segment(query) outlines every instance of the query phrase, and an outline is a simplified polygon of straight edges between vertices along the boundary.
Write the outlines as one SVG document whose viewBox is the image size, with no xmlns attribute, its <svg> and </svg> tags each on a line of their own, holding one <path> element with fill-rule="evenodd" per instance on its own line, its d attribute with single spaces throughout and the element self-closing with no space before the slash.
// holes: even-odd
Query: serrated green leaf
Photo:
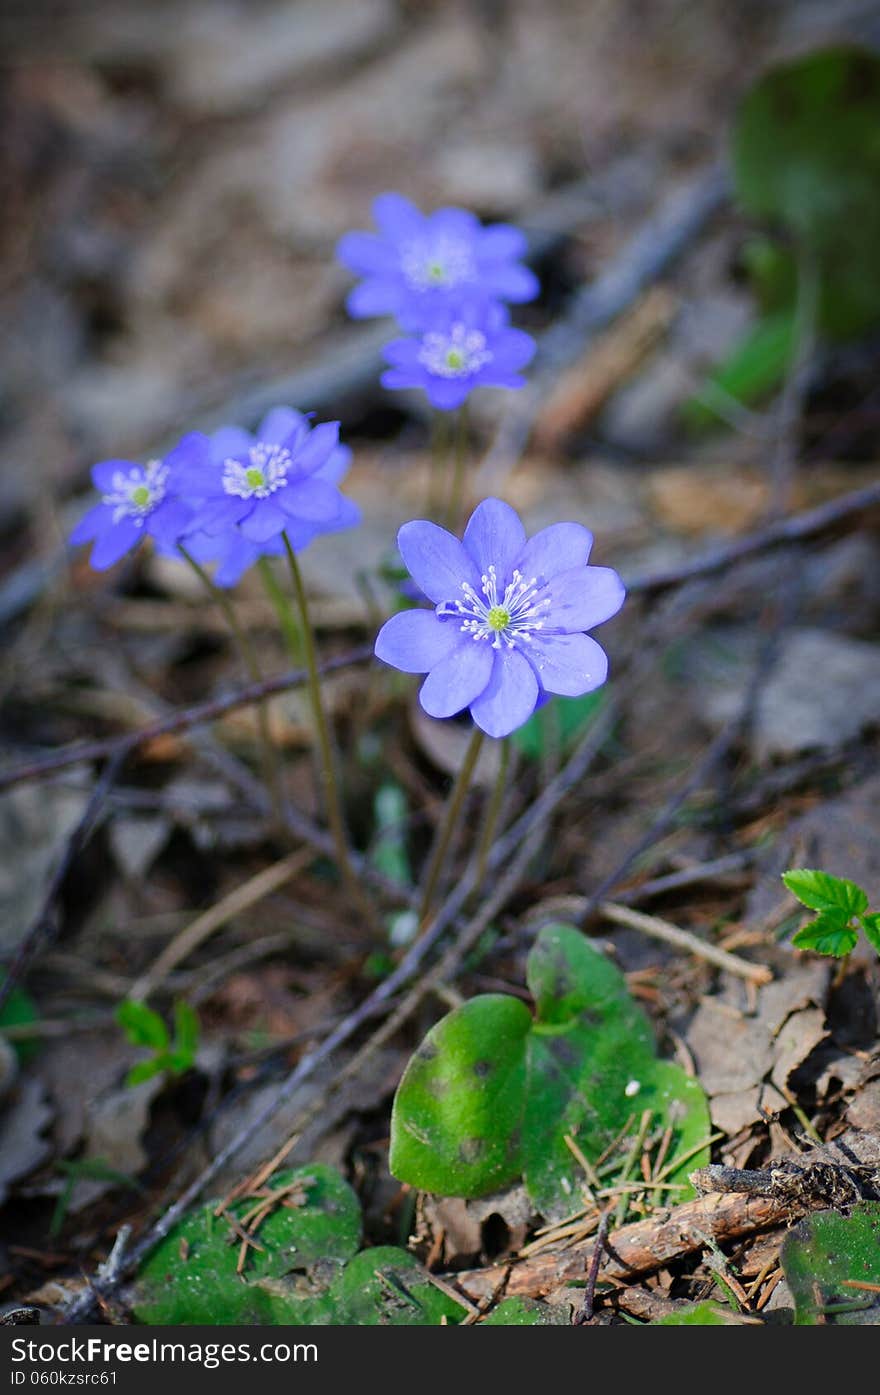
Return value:
<svg viewBox="0 0 880 1395">
<path fill-rule="evenodd" d="M 195 1209 L 174 1228 L 147 1260 L 136 1281 L 133 1311 L 137 1321 L 151 1325 L 322 1324 L 334 1319 L 327 1297 L 344 1264 L 357 1253 L 361 1227 L 360 1206 L 353 1191 L 334 1169 L 317 1163 L 276 1174 L 269 1184 L 275 1193 L 293 1187 L 287 1194 L 293 1205 L 278 1204 L 256 1232 L 258 1248 L 250 1248 L 242 1276 L 236 1272 L 241 1238 L 224 1217 L 215 1215 L 216 1201 Z M 258 1198 L 244 1198 L 229 1209 L 239 1221 L 260 1202 Z"/>
<path fill-rule="evenodd" d="M 861 916 L 860 921 L 861 926 L 867 938 L 874 948 L 880 953 L 880 913 L 867 913 Z"/>
<path fill-rule="evenodd" d="M 797 948 L 835 957 L 842 957 L 852 952 L 858 940 L 858 929 L 849 924 L 846 913 L 838 910 L 829 910 L 821 913 L 813 920 L 809 922 L 792 937 L 792 944 Z"/>
<path fill-rule="evenodd" d="M 782 879 L 786 886 L 800 902 L 811 909 L 822 911 L 838 910 L 844 912 L 848 918 L 868 910 L 868 898 L 863 889 L 853 882 L 816 869 L 790 869 L 782 874 Z"/>
<path fill-rule="evenodd" d="M 162 1018 L 145 1004 L 130 999 L 118 1004 L 115 1015 L 117 1021 L 124 1031 L 132 1044 L 161 1050 L 167 1047 L 169 1043 L 168 1031 Z"/>
<path fill-rule="evenodd" d="M 795 1325 L 880 1325 L 880 1211 L 879 1202 L 859 1202 L 847 1217 L 835 1211 L 820 1212 L 803 1221 L 785 1239 L 781 1252 L 782 1266 L 795 1303 Z"/>
<path fill-rule="evenodd" d="M 521 1173 L 520 1134 L 525 1095 L 526 1043 L 532 1020 L 526 1005 L 513 997 L 492 994 L 476 997 L 446 1016 L 432 1028 L 408 1064 L 393 1102 L 389 1170 L 400 1180 L 444 1195 L 478 1196 L 510 1182 Z"/>
</svg>

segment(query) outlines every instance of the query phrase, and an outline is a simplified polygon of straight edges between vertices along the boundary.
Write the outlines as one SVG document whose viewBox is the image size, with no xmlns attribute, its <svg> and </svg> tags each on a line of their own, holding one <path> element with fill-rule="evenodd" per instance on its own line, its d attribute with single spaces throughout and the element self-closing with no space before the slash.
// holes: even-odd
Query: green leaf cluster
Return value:
<svg viewBox="0 0 880 1395">
<path fill-rule="evenodd" d="M 390 1167 L 395 1177 L 422 1189 L 446 1195 L 476 1197 L 523 1178 L 536 1208 L 548 1218 L 565 1214 L 577 1206 L 582 1178 L 575 1149 L 592 1164 L 622 1140 L 650 1126 L 669 1133 L 662 1178 L 666 1201 L 677 1184 L 676 1200 L 691 1194 L 686 1173 L 708 1159 L 709 1113 L 702 1087 L 676 1064 L 657 1060 L 651 1024 L 629 994 L 622 973 L 572 926 L 552 925 L 541 930 L 527 962 L 527 983 L 536 1008 L 534 1016 L 519 998 L 499 994 L 479 995 L 436 1023 L 411 1059 L 397 1091 L 392 1112 Z"/>
<path fill-rule="evenodd" d="M 793 936 L 792 943 L 799 948 L 837 957 L 848 955 L 855 948 L 861 929 L 875 950 L 880 954 L 880 914 L 870 911 L 868 894 L 854 882 L 814 869 L 790 869 L 782 874 L 782 879 L 789 891 L 805 906 L 818 913 Z"/>
<path fill-rule="evenodd" d="M 116 1009 L 116 1019 L 133 1045 L 149 1048 L 153 1054 L 131 1068 L 126 1078 L 127 1086 L 135 1086 L 159 1074 L 179 1075 L 190 1069 L 194 1062 L 199 1043 L 200 1029 L 198 1017 L 194 1009 L 184 1000 L 178 1000 L 174 1006 L 174 1034 L 172 1038 L 162 1017 L 142 1002 L 127 999 Z"/>
</svg>

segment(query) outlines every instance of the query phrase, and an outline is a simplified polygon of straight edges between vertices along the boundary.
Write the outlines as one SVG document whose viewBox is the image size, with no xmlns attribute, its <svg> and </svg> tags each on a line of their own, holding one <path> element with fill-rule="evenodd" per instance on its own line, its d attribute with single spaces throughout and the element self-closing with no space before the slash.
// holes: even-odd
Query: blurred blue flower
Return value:
<svg viewBox="0 0 880 1395">
<path fill-rule="evenodd" d="M 626 597 L 622 581 L 612 568 L 587 566 L 593 535 L 578 523 L 566 522 L 548 526 L 528 540 L 516 511 L 499 499 L 486 499 L 475 509 L 461 540 L 429 521 L 414 521 L 402 526 L 397 539 L 407 569 L 435 609 L 409 609 L 392 616 L 379 632 L 374 649 L 379 659 L 405 672 L 428 674 L 420 690 L 420 705 L 433 718 L 451 717 L 467 707 L 475 723 L 490 736 L 502 738 L 523 724 L 547 695 L 581 696 L 601 686 L 607 678 L 608 660 L 598 643 L 583 632 L 616 615 Z"/>
<path fill-rule="evenodd" d="M 108 568 L 139 543 L 144 536 L 150 536 L 160 545 L 173 546 L 192 523 L 192 512 L 181 499 L 173 497 L 172 481 L 173 463 L 167 458 L 142 465 L 126 460 L 114 459 L 98 463 L 91 471 L 92 479 L 101 496 L 100 502 L 92 507 L 73 530 L 70 540 L 73 545 L 93 541 L 90 563 L 96 571 Z"/>
<path fill-rule="evenodd" d="M 357 506 L 342 495 L 336 485 L 348 468 L 350 452 L 338 442 L 338 421 L 311 427 L 307 418 L 289 407 L 277 407 L 268 412 L 254 436 L 238 427 L 223 427 L 209 437 L 197 432 L 185 437 L 174 452 L 173 489 L 193 510 L 192 532 L 220 539 L 217 553 L 226 577 L 242 571 L 261 553 L 284 533 L 298 552 L 320 534 L 350 527 L 360 521 Z M 239 539 L 254 545 L 254 551 L 241 546 Z M 198 550 L 203 553 L 208 545 L 199 541 Z"/>
<path fill-rule="evenodd" d="M 346 305 L 353 318 L 394 315 L 405 329 L 418 329 L 451 298 L 466 293 L 484 301 L 522 303 L 534 299 L 540 290 L 536 276 L 520 262 L 527 249 L 526 238 L 517 228 L 503 224 L 483 226 L 475 215 L 464 209 L 449 207 L 425 215 L 399 193 L 384 193 L 373 202 L 373 214 L 379 233 L 353 232 L 342 237 L 337 248 L 338 260 L 364 280 L 350 292 Z"/>
<path fill-rule="evenodd" d="M 525 384 L 520 372 L 533 357 L 536 345 L 531 336 L 509 326 L 504 307 L 472 301 L 458 301 L 437 312 L 430 324 L 418 336 L 394 340 L 385 347 L 384 355 L 390 366 L 382 375 L 381 382 L 387 388 L 423 388 L 432 405 L 441 410 L 452 410 L 460 406 L 476 387 L 518 389 Z"/>
</svg>

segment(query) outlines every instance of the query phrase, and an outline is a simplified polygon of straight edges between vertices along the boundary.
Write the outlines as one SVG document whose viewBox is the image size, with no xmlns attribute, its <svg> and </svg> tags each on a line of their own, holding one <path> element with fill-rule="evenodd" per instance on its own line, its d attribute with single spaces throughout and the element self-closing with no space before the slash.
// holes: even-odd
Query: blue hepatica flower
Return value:
<svg viewBox="0 0 880 1395">
<path fill-rule="evenodd" d="M 98 463 L 91 471 L 93 481 L 101 496 L 100 501 L 87 512 L 72 532 L 70 540 L 73 544 L 93 541 L 90 563 L 96 571 L 108 568 L 139 543 L 144 536 L 151 536 L 159 545 L 173 545 L 192 523 L 191 511 L 181 499 L 173 497 L 172 487 L 173 465 L 170 459 L 149 461 L 144 466 L 121 458 Z"/>
<path fill-rule="evenodd" d="M 418 328 L 448 302 L 450 295 L 473 294 L 496 302 L 521 303 L 534 299 L 540 288 L 536 277 L 520 260 L 526 252 L 526 238 L 517 228 L 502 224 L 485 226 L 469 211 L 451 206 L 425 215 L 399 193 L 384 193 L 373 202 L 373 212 L 379 233 L 353 232 L 343 237 L 336 248 L 339 261 L 364 279 L 349 295 L 346 306 L 354 318 L 387 315 L 395 316 L 406 329 Z"/>
<path fill-rule="evenodd" d="M 412 609 L 395 614 L 380 630 L 374 650 L 381 660 L 406 672 L 427 674 L 419 694 L 422 707 L 430 716 L 446 719 L 468 707 L 475 723 L 491 737 L 504 737 L 524 723 L 546 695 L 580 696 L 600 687 L 607 677 L 607 655 L 585 632 L 618 613 L 626 592 L 615 570 L 587 565 L 593 537 L 585 527 L 570 521 L 549 526 L 528 539 L 516 511 L 498 499 L 486 499 L 475 509 L 461 540 L 429 521 L 414 521 L 402 526 L 397 539 L 405 564 L 434 609 Z"/>
<path fill-rule="evenodd" d="M 535 352 L 535 342 L 527 333 L 510 327 L 503 307 L 474 301 L 458 301 L 441 310 L 417 337 L 396 339 L 384 348 L 385 357 L 390 366 L 382 375 L 381 382 L 387 388 L 423 388 L 434 407 L 443 410 L 457 409 L 475 388 L 490 387 L 517 389 L 525 385 L 520 370 L 528 364 Z"/>
<path fill-rule="evenodd" d="M 283 531 L 295 552 L 300 552 L 319 535 L 352 527 L 361 519 L 357 506 L 337 490 L 351 463 L 351 449 L 338 443 L 338 422 L 311 430 L 307 416 L 285 406 L 269 410 L 254 436 L 238 427 L 224 427 L 207 437 L 196 435 L 184 439 L 176 455 L 176 487 L 186 492 L 193 510 L 194 528 L 183 540 L 188 554 L 202 564 L 217 563 L 213 579 L 221 586 L 232 587 L 260 556 L 280 556 L 284 554 Z M 271 526 L 271 535 L 258 536 Z M 318 510 L 325 516 L 320 519 L 313 516 Z"/>
<path fill-rule="evenodd" d="M 360 519 L 356 505 L 341 494 L 335 483 L 347 470 L 349 455 L 338 443 L 338 421 L 311 427 L 305 417 L 289 408 L 280 407 L 268 412 L 254 437 L 238 427 L 224 427 L 208 437 L 196 432 L 184 438 L 174 453 L 174 490 L 192 505 L 195 531 L 205 535 L 245 540 L 256 546 L 255 556 L 268 549 L 266 545 L 286 534 L 297 551 L 319 534 L 351 526 Z"/>
</svg>

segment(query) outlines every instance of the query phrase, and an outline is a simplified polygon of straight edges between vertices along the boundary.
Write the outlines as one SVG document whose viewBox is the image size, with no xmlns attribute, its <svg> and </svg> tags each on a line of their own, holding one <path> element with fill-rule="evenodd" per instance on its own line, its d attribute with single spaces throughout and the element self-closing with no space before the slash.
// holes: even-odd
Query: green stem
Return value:
<svg viewBox="0 0 880 1395">
<path fill-rule="evenodd" d="M 454 429 L 454 457 L 452 481 L 447 516 L 447 526 L 451 531 L 456 532 L 461 516 L 464 491 L 465 468 L 467 456 L 468 440 L 468 421 L 467 406 L 464 402 L 457 411 Z"/>
<path fill-rule="evenodd" d="M 216 584 L 208 573 L 185 548 L 178 542 L 178 551 L 197 576 L 224 616 L 246 672 L 252 682 L 260 683 L 263 676 L 248 634 L 240 623 L 234 606 L 227 592 Z M 257 703 L 257 717 L 263 774 L 272 803 L 274 819 L 279 830 L 285 829 L 283 792 L 279 773 L 277 752 L 271 737 L 268 714 L 268 700 L 264 697 Z"/>
<path fill-rule="evenodd" d="M 301 633 L 297 620 L 278 581 L 268 557 L 261 557 L 258 561 L 258 568 L 264 588 L 277 614 L 287 648 L 294 666 L 299 667 L 303 662 L 303 649 Z"/>
<path fill-rule="evenodd" d="M 351 862 L 338 788 L 329 726 L 323 703 L 313 634 L 309 618 L 307 598 L 301 571 L 293 548 L 286 534 L 282 535 L 301 621 L 298 632 L 308 675 L 308 686 L 316 734 L 320 751 L 319 773 L 325 809 L 336 851 L 337 863 L 351 899 L 372 918 Z M 286 597 L 281 596 L 283 607 L 287 608 Z M 285 625 L 285 635 L 289 632 Z"/>
<path fill-rule="evenodd" d="M 505 793 L 510 763 L 511 745 L 509 738 L 504 738 L 500 741 L 499 764 L 497 773 L 484 817 L 476 859 L 477 879 L 481 885 L 484 881 L 488 856 L 496 831 Z"/>
<path fill-rule="evenodd" d="M 420 924 L 424 923 L 430 913 L 441 870 L 467 794 L 480 752 L 484 736 L 482 730 L 475 726 L 461 766 L 455 780 L 442 821 L 434 841 L 424 879 L 419 914 Z"/>
</svg>

